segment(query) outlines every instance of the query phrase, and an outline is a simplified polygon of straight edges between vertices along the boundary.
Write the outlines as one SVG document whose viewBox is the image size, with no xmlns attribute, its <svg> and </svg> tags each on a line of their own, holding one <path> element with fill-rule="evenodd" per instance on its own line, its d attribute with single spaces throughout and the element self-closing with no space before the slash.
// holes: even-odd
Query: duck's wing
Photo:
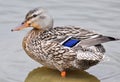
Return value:
<svg viewBox="0 0 120 82">
<path fill-rule="evenodd" d="M 120 40 L 113 37 L 106 36 L 100 35 L 98 35 L 98 36 L 94 38 L 90 38 L 88 39 L 82 40 L 80 44 L 82 45 L 80 46 L 87 46 L 87 47 L 100 44 L 103 43 L 111 41 Z"/>
<path fill-rule="evenodd" d="M 118 39 L 113 37 L 105 36 L 102 35 L 94 32 L 83 29 L 79 28 L 81 27 L 67 26 L 69 27 L 58 27 L 54 28 L 59 37 L 61 36 L 62 39 L 63 35 L 65 37 L 67 37 L 67 39 L 71 38 L 72 36 L 72 38 L 80 40 L 80 43 L 78 43 L 82 46 L 87 47 L 96 45 L 107 42 L 111 41 L 120 40 Z"/>
</svg>

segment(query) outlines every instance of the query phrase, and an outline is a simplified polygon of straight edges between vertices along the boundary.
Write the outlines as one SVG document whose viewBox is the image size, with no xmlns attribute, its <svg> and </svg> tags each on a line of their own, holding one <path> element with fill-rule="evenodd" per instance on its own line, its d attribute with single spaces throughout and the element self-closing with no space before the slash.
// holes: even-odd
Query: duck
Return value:
<svg viewBox="0 0 120 82">
<path fill-rule="evenodd" d="M 59 70 L 60 72 L 61 77 L 66 77 L 67 73 L 67 70 L 85 70 L 99 63 L 104 58 L 105 50 L 104 46 L 101 44 L 111 41 L 115 41 L 120 40 L 120 39 L 114 37 L 102 35 L 92 31 L 82 28 L 78 26 L 58 26 L 54 27 L 54 22 L 53 18 L 48 12 L 46 9 L 39 7 L 38 7 L 31 10 L 26 14 L 25 19 L 20 25 L 20 26 L 14 28 L 10 31 L 19 31 L 28 28 L 32 28 L 32 30 L 30 30 L 24 38 L 22 44 L 23 48 L 27 55 L 37 62 L 41 64 L 46 67 L 53 69 Z"/>
</svg>

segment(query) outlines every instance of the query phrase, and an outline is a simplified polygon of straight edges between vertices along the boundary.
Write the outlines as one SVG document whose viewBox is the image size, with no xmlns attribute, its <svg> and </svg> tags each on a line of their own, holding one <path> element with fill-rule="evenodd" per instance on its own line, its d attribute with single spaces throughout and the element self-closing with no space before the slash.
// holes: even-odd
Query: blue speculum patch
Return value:
<svg viewBox="0 0 120 82">
<path fill-rule="evenodd" d="M 69 39 L 63 43 L 64 46 L 69 47 L 74 47 L 79 41 L 80 43 L 80 40 L 73 38 L 71 38 Z"/>
</svg>

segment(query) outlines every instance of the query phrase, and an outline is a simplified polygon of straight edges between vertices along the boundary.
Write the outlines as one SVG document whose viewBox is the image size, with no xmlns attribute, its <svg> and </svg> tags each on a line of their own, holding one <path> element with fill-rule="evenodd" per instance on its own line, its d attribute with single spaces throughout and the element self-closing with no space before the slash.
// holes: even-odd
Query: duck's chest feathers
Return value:
<svg viewBox="0 0 120 82">
<path fill-rule="evenodd" d="M 52 40 L 56 38 L 56 36 L 51 32 L 49 32 L 45 31 L 47 32 L 42 32 L 34 30 L 33 30 L 29 32 L 25 38 L 24 36 L 23 43 L 23 47 L 27 54 L 33 59 L 39 62 L 46 61 L 47 61 L 48 57 L 48 53 L 46 51 L 52 46 L 57 44 L 53 43 L 52 44 Z"/>
</svg>

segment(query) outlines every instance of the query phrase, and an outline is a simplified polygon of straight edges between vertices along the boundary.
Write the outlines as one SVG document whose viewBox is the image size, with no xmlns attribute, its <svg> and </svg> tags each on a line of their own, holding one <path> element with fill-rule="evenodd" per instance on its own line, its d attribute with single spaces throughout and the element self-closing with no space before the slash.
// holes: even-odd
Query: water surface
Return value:
<svg viewBox="0 0 120 82">
<path fill-rule="evenodd" d="M 25 35 L 29 30 L 25 30 L 18 32 L 14 32 L 13 34 L 10 30 L 21 23 L 24 19 L 25 14 L 29 11 L 28 10 L 32 9 L 36 7 L 43 7 L 49 10 L 54 19 L 55 26 L 74 25 L 84 27 L 82 28 L 93 30 L 104 35 L 107 35 L 116 37 L 120 37 L 120 0 L 0 0 L 0 19 L 1 17 L 0 24 L 0 82 L 23 82 L 29 73 L 31 71 L 35 69 L 41 65 L 29 58 L 23 50 L 21 45 L 22 41 L 22 40 Z M 87 70 L 87 72 L 88 72 L 96 77 L 102 82 L 119 82 L 120 80 L 120 45 L 119 47 L 120 43 L 119 41 L 117 42 L 113 42 L 105 43 L 104 45 L 106 49 L 106 51 L 105 55 L 109 57 L 110 60 L 108 61 L 101 62 L 101 63 Z"/>
</svg>

